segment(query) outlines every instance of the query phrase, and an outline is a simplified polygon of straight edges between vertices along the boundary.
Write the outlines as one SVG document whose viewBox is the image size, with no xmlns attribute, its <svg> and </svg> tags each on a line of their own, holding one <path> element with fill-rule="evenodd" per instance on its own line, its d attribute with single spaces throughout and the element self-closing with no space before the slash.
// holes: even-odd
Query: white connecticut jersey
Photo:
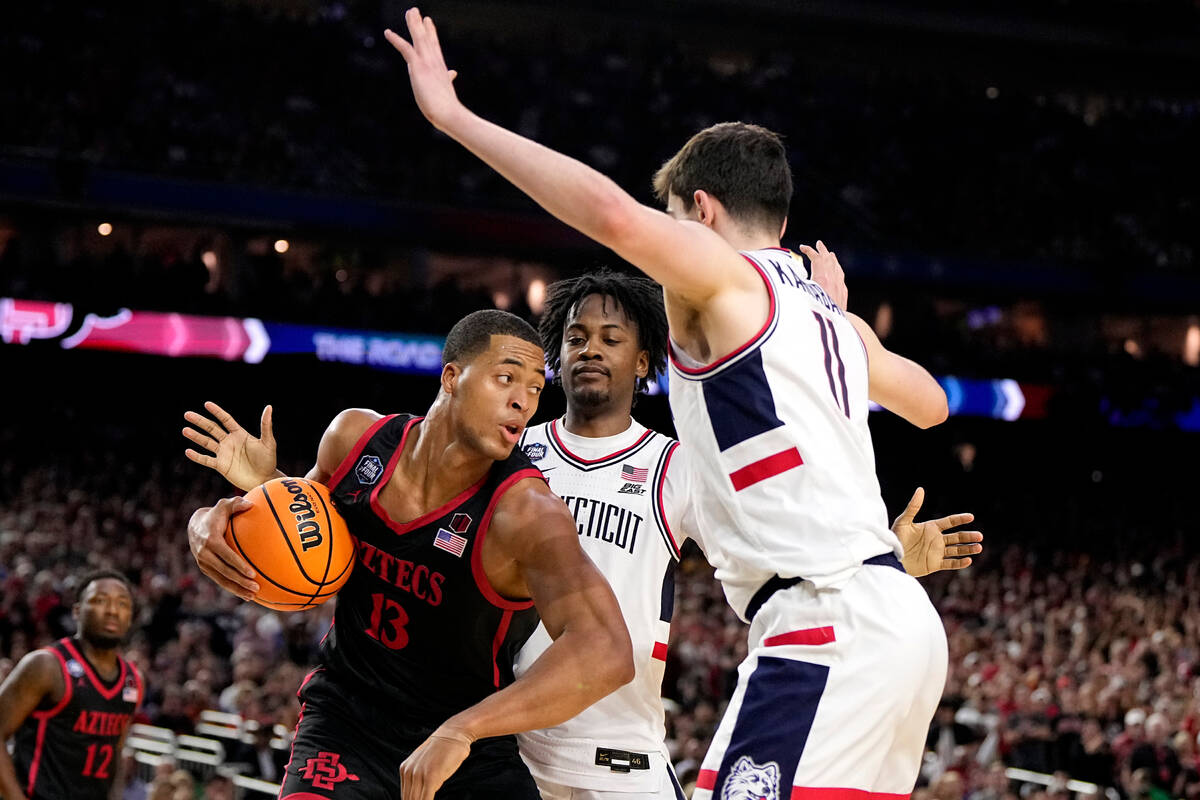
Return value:
<svg viewBox="0 0 1200 800">
<path fill-rule="evenodd" d="M 819 587 L 840 585 L 866 559 L 891 551 L 900 556 L 903 550 L 888 525 L 876 473 L 872 442 L 868 427 L 868 360 L 862 340 L 842 311 L 810 277 L 807 266 L 787 250 L 772 248 L 742 253 L 766 283 L 770 301 L 768 318 L 756 336 L 736 351 L 710 365 L 700 365 L 671 342 L 670 402 L 679 439 L 687 450 L 696 524 L 706 553 L 733 609 L 742 616 L 755 592 L 774 575 L 805 578 Z"/>
<path fill-rule="evenodd" d="M 674 597 L 674 578 L 682 528 L 686 526 L 681 482 L 667 477 L 679 474 L 678 443 L 631 420 L 630 428 L 615 437 L 588 438 L 572 435 L 559 420 L 527 429 L 519 446 L 544 474 L 551 489 L 563 499 L 576 520 L 582 547 L 608 580 L 620 604 L 632 641 L 636 672 L 635 679 L 558 727 L 518 734 L 521 752 L 535 779 L 585 789 L 637 792 L 650 797 L 668 777 L 664 748 L 665 729 L 661 690 Z M 519 678 L 551 644 L 551 638 L 540 624 L 518 655 L 514 672 Z M 621 763 L 632 757 L 634 764 Z"/>
</svg>

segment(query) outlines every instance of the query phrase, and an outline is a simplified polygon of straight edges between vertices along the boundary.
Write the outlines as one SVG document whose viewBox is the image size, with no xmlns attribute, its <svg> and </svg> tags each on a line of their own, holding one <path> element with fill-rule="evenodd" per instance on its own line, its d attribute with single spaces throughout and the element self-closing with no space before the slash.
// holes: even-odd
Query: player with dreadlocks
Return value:
<svg viewBox="0 0 1200 800">
<path fill-rule="evenodd" d="M 545 800 L 671 800 L 684 797 L 664 745 L 665 728 L 661 689 L 674 596 L 674 574 L 682 542 L 689 537 L 700 543 L 689 501 L 688 470 L 678 468 L 685 454 L 675 440 L 645 428 L 630 416 L 637 397 L 666 368 L 668 328 L 660 286 L 647 278 L 604 269 L 550 285 L 539 331 L 549 366 L 567 396 L 565 417 L 527 429 L 519 444 L 573 513 L 584 550 L 607 578 L 619 600 L 633 644 L 636 678 L 559 727 L 518 734 L 521 752 Z M 919 504 L 911 504 L 892 527 L 914 559 L 904 559 L 915 574 L 965 566 L 971 559 L 954 560 L 943 557 L 979 552 L 968 535 L 942 533 L 956 518 L 913 523 Z M 540 626 L 518 654 L 515 674 L 527 670 L 552 640 Z"/>
<path fill-rule="evenodd" d="M 566 395 L 565 417 L 528 428 L 519 444 L 574 514 L 583 549 L 606 576 L 618 598 L 633 642 L 636 673 L 634 680 L 562 725 L 520 735 L 519 746 L 545 800 L 572 798 L 683 798 L 664 746 L 664 713 L 660 697 L 674 593 L 674 571 L 685 529 L 683 492 L 675 480 L 683 471 L 669 468 L 679 443 L 637 423 L 630 414 L 637 398 L 666 366 L 667 324 L 660 286 L 647 278 L 602 270 L 550 285 L 539 331 L 549 366 Z M 518 654 L 515 673 L 522 674 L 552 642 L 540 626 Z"/>
</svg>

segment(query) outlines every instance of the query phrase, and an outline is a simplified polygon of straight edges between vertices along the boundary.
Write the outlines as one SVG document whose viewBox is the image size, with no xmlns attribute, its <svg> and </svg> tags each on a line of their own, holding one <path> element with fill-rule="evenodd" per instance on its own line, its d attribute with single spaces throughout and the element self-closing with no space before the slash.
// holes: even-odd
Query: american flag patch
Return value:
<svg viewBox="0 0 1200 800">
<path fill-rule="evenodd" d="M 433 542 L 434 546 L 452 554 L 461 558 L 468 540 L 444 528 L 440 528 L 437 533 Z"/>
<path fill-rule="evenodd" d="M 648 477 L 648 468 L 637 468 L 626 464 L 622 466 L 621 476 L 624 480 L 641 483 L 646 481 Z"/>
</svg>

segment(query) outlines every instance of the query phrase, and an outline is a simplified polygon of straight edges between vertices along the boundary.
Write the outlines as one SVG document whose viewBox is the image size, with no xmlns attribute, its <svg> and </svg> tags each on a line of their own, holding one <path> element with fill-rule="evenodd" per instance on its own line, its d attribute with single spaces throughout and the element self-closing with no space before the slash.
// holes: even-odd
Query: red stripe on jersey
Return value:
<svg viewBox="0 0 1200 800">
<path fill-rule="evenodd" d="M 29 772 L 28 780 L 28 784 L 25 792 L 27 797 L 33 797 L 37 774 L 43 752 L 44 738 L 49 719 L 48 717 L 39 720 L 34 752 Z"/>
<path fill-rule="evenodd" d="M 57 704 L 51 708 L 43 711 L 35 711 L 30 715 L 38 719 L 38 727 L 34 750 L 29 770 L 27 786 L 25 792 L 28 797 L 33 797 L 37 775 L 43 753 L 44 741 L 46 731 L 49 720 L 63 711 L 69 703 L 73 694 L 73 686 L 72 679 L 67 669 L 67 664 L 61 653 L 53 648 L 47 648 L 57 659 L 62 670 L 64 682 L 64 691 L 63 696 Z"/>
<path fill-rule="evenodd" d="M 393 414 L 385 416 L 373 423 L 359 439 L 352 450 L 341 462 L 331 478 L 328 488 L 333 489 L 342 481 L 352 466 L 356 463 L 370 438 L 385 424 L 397 415 Z"/>
<path fill-rule="evenodd" d="M 512 600 L 502 597 L 492 586 L 483 568 L 482 561 L 482 551 L 485 538 L 488 532 L 491 519 L 503 495 L 516 483 L 527 478 L 537 478 L 545 481 L 543 474 L 535 467 L 520 470 L 507 477 L 496 489 L 483 516 L 471 547 L 471 570 L 478 588 L 483 596 L 496 607 L 509 611 L 524 610 L 533 607 L 532 599 L 521 601 Z"/>
<path fill-rule="evenodd" d="M 584 465 L 589 465 L 615 458 L 635 448 L 655 433 L 648 429 L 632 444 L 625 448 L 595 459 L 585 459 L 570 451 L 560 437 L 557 428 L 557 420 L 551 420 L 548 426 L 550 432 L 559 448 L 572 459 Z"/>
<path fill-rule="evenodd" d="M 741 491 L 748 487 L 789 470 L 803 465 L 803 460 L 797 448 L 793 447 L 759 460 L 737 470 L 730 474 L 730 478 L 736 491 Z"/>
<path fill-rule="evenodd" d="M 830 626 L 797 630 L 767 638 L 763 642 L 763 646 L 770 647 L 788 645 L 822 645 L 836 641 L 834 628 Z"/>
<path fill-rule="evenodd" d="M 110 689 L 106 689 L 92 669 L 90 664 L 73 645 L 70 639 L 63 639 L 62 642 L 72 655 L 82 666 L 94 687 L 105 700 L 112 700 L 124 687 L 126 672 L 125 660 L 118 657 L 120 671 L 114 684 Z"/>
<path fill-rule="evenodd" d="M 62 699 L 52 708 L 40 711 L 33 711 L 32 716 L 49 719 L 64 710 L 71 700 L 73 693 L 73 685 L 72 678 L 67 669 L 66 661 L 58 650 L 51 647 L 45 649 L 56 657 L 62 670 L 64 682 L 64 693 Z"/>
<path fill-rule="evenodd" d="M 685 366 L 677 359 L 672 341 L 668 338 L 668 355 L 675 368 L 685 375 L 692 377 L 701 377 L 736 358 L 759 343 L 771 326 L 776 316 L 777 304 L 774 286 L 764 270 L 755 260 L 744 254 L 740 255 L 756 270 L 766 286 L 769 302 L 768 314 L 766 320 L 758 332 L 748 341 L 737 349 L 707 365 L 694 368 Z"/>
<path fill-rule="evenodd" d="M 873 792 L 859 789 L 824 787 L 819 788 L 811 787 L 793 787 L 790 796 L 792 800 L 902 800 L 909 797 L 909 793 L 893 793 Z"/>
<path fill-rule="evenodd" d="M 663 661 L 665 662 L 668 649 L 667 644 L 660 642 L 655 642 L 652 653 L 652 658 Z"/>
<path fill-rule="evenodd" d="M 448 511 L 464 502 L 476 493 L 489 478 L 487 472 L 474 484 L 443 505 L 411 521 L 401 523 L 393 520 L 378 498 L 380 491 L 390 479 L 403 452 L 407 437 L 416 423 L 423 418 L 413 418 L 405 427 L 399 444 L 390 458 L 383 474 L 372 491 L 370 497 L 370 504 L 377 517 L 397 534 L 403 534 L 422 526 L 445 515 Z"/>
<path fill-rule="evenodd" d="M 505 610 L 502 616 L 493 639 L 492 650 L 492 655 L 494 675 L 494 687 L 500 689 L 500 673 L 498 665 L 498 656 L 500 648 L 504 640 L 511 622 L 513 612 L 510 610 Z"/>
<path fill-rule="evenodd" d="M 713 790 L 715 786 L 717 775 L 717 771 L 713 770 L 707 770 L 701 769 L 697 777 L 695 788 L 700 789 Z"/>
</svg>

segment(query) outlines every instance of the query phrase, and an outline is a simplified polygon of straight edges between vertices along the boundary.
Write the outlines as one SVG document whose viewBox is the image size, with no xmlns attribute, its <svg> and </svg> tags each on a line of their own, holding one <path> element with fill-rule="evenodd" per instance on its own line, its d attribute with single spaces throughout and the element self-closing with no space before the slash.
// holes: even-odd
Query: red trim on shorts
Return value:
<svg viewBox="0 0 1200 800">
<path fill-rule="evenodd" d="M 747 342 L 730 353 L 707 365 L 699 367 L 688 367 L 682 364 L 676 356 L 673 342 L 668 337 L 668 354 L 674 367 L 682 373 L 690 377 L 702 377 L 721 366 L 729 362 L 759 344 L 775 321 L 777 310 L 777 303 L 774 286 L 762 267 L 752 258 L 743 253 L 742 257 L 756 270 L 766 286 L 769 302 L 768 315 L 760 330 Z"/>
<path fill-rule="evenodd" d="M 300 693 L 317 673 L 323 671 L 324 667 L 315 668 L 307 674 L 298 688 L 296 695 L 299 698 Z"/>
<path fill-rule="evenodd" d="M 370 438 L 387 422 L 398 415 L 393 414 L 384 416 L 371 425 L 360 437 L 351 451 L 341 462 L 331 478 L 328 488 L 333 489 L 341 482 L 349 471 L 352 464 L 356 463 Z"/>
<path fill-rule="evenodd" d="M 551 435 L 558 446 L 567 456 L 583 465 L 590 465 L 615 458 L 635 448 L 653 435 L 654 431 L 648 429 L 633 443 L 627 447 L 596 459 L 585 459 L 570 451 L 560 437 L 557 430 L 556 420 L 551 420 L 548 426 Z"/>
<path fill-rule="evenodd" d="M 392 455 L 383 474 L 372 491 L 370 497 L 370 506 L 378 518 L 397 534 L 404 534 L 441 517 L 474 495 L 481 488 L 488 478 L 490 471 L 486 472 L 477 482 L 438 508 L 428 512 L 413 520 L 406 522 L 396 522 L 382 505 L 378 498 L 379 493 L 391 478 L 402 454 L 407 437 L 416 423 L 424 418 L 413 418 L 405 427 L 399 444 Z"/>
<path fill-rule="evenodd" d="M 667 644 L 662 642 L 655 642 L 653 647 L 652 658 L 666 662 L 668 648 Z"/>
<path fill-rule="evenodd" d="M 545 481 L 543 474 L 536 468 L 530 467 L 518 471 L 507 477 L 495 490 L 481 521 L 471 546 L 471 570 L 477 586 L 484 598 L 498 608 L 508 611 L 526 610 L 533 606 L 532 599 L 520 601 L 512 600 L 502 597 L 492 586 L 483 568 L 482 561 L 483 544 L 493 515 L 502 497 L 512 485 L 527 478 L 537 478 Z"/>
<path fill-rule="evenodd" d="M 494 687 L 500 689 L 500 673 L 498 665 L 498 654 L 511 622 L 513 611 L 509 610 L 505 610 L 498 625 L 493 639 L 492 648 L 492 655 L 494 674 Z"/>
<path fill-rule="evenodd" d="M 38 726 L 33 755 L 29 769 L 28 782 L 25 792 L 27 796 L 32 797 L 42 756 L 46 729 L 50 719 L 62 712 L 70 702 L 73 695 L 73 688 L 72 679 L 67 669 L 66 661 L 58 650 L 53 648 L 45 648 L 56 657 L 62 670 L 64 681 L 64 693 L 60 701 L 51 708 L 43 711 L 35 711 L 30 715 L 38 719 Z"/>
<path fill-rule="evenodd" d="M 796 447 L 793 447 L 754 462 L 729 474 L 735 491 L 741 491 L 757 483 L 780 474 L 791 469 L 801 466 L 804 462 Z"/>
<path fill-rule="evenodd" d="M 93 670 L 90 664 L 74 646 L 69 639 L 62 639 L 62 643 L 70 652 L 74 659 L 81 664 L 94 687 L 105 700 L 112 700 L 124 687 L 126 672 L 126 662 L 118 656 L 120 671 L 111 689 L 106 689 Z"/>
<path fill-rule="evenodd" d="M 788 645 L 823 645 L 837 641 L 833 626 L 823 627 L 797 630 L 767 638 L 762 642 L 763 646 L 768 647 Z"/>
<path fill-rule="evenodd" d="M 707 770 L 703 769 L 699 771 L 696 781 L 695 788 L 699 789 L 714 790 L 717 776 L 717 770 Z"/>
<path fill-rule="evenodd" d="M 276 800 L 281 800 L 283 797 L 283 789 L 287 782 L 288 772 L 292 764 L 294 757 L 294 753 L 295 743 L 298 737 L 299 728 L 303 718 L 306 707 L 306 703 L 302 703 L 298 718 L 293 730 L 293 740 L 289 748 L 289 757 L 280 780 L 280 790 Z M 301 689 L 316 672 L 321 670 L 315 669 L 307 676 L 301 686 Z"/>
<path fill-rule="evenodd" d="M 905 800 L 909 797 L 909 793 L 888 793 L 849 788 L 819 787 L 793 787 L 790 796 L 792 800 Z"/>
</svg>

